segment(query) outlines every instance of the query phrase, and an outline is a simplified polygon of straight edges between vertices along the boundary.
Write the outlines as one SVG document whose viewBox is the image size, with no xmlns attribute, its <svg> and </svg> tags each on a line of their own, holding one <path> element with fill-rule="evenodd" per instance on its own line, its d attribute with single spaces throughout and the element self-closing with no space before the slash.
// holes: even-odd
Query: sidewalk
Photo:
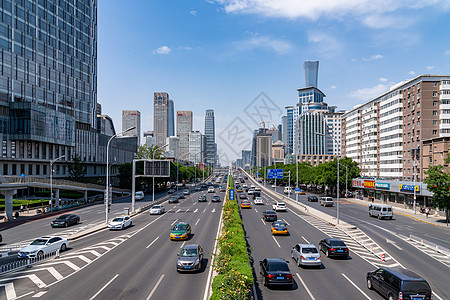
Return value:
<svg viewBox="0 0 450 300">
<path fill-rule="evenodd" d="M 384 204 L 386 204 L 392 206 L 395 214 L 403 215 L 424 223 L 441 227 L 450 228 L 450 225 L 447 227 L 445 216 L 442 216 L 433 214 L 429 214 L 428 219 L 425 214 L 419 212 L 419 206 L 416 210 L 416 215 L 412 209 L 403 208 L 404 204 L 389 202 Z M 362 200 L 354 198 L 341 198 L 339 199 L 351 202 L 368 207 L 370 202 L 367 200 Z M 380 203 L 376 201 L 375 201 L 374 203 Z"/>
</svg>

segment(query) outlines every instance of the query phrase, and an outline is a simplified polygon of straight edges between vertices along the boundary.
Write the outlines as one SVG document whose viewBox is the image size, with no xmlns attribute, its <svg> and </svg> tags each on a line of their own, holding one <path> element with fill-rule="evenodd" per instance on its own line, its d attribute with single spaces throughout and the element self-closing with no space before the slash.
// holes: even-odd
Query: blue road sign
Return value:
<svg viewBox="0 0 450 300">
<path fill-rule="evenodd" d="M 258 176 L 262 175 L 260 174 L 262 173 L 258 172 Z"/>
<path fill-rule="evenodd" d="M 283 169 L 267 169 L 267 178 L 272 179 L 283 179 Z"/>
<path fill-rule="evenodd" d="M 300 188 L 295 188 L 295 191 L 298 192 L 300 191 Z"/>
<path fill-rule="evenodd" d="M 235 200 L 235 193 L 234 189 L 229 189 L 229 199 L 231 200 Z"/>
</svg>

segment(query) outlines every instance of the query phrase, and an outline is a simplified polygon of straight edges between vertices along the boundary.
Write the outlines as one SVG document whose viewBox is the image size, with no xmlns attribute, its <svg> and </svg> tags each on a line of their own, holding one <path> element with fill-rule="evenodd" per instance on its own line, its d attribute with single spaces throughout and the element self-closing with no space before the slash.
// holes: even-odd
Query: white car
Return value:
<svg viewBox="0 0 450 300">
<path fill-rule="evenodd" d="M 274 184 L 270 187 L 275 188 L 276 188 L 276 185 Z"/>
<path fill-rule="evenodd" d="M 253 195 L 254 194 L 254 190 L 253 189 L 249 189 L 248 191 L 248 195 Z"/>
<path fill-rule="evenodd" d="M 292 258 L 296 261 L 298 266 L 316 266 L 320 267 L 322 263 L 321 262 L 321 256 L 315 245 L 311 244 L 296 244 L 291 250 L 291 254 Z"/>
<path fill-rule="evenodd" d="M 319 204 L 322 206 L 332 206 L 334 205 L 334 201 L 332 197 L 321 197 L 319 201 Z"/>
<path fill-rule="evenodd" d="M 144 192 L 142 191 L 137 191 L 135 194 L 135 200 L 143 200 L 144 198 Z"/>
<path fill-rule="evenodd" d="M 108 228 L 111 230 L 115 229 L 120 230 L 121 230 L 132 225 L 132 221 L 131 217 L 127 216 L 118 216 L 120 217 L 116 217 L 108 224 Z"/>
<path fill-rule="evenodd" d="M 256 197 L 254 201 L 254 204 L 257 205 L 263 205 L 264 203 L 262 199 L 262 197 Z"/>
<path fill-rule="evenodd" d="M 214 187 L 210 186 L 212 187 L 209 187 L 207 192 L 210 193 L 214 193 Z"/>
<path fill-rule="evenodd" d="M 287 210 L 286 207 L 285 203 L 281 202 L 276 202 L 276 203 L 272 205 L 273 210 L 276 211 L 285 211 Z"/>
<path fill-rule="evenodd" d="M 289 194 L 291 192 L 291 188 L 287 186 L 285 187 L 284 188 L 284 192 L 285 194 Z"/>
<path fill-rule="evenodd" d="M 165 207 L 162 205 L 155 205 L 150 209 L 150 213 L 151 215 L 156 214 L 163 214 L 165 211 Z"/>
<path fill-rule="evenodd" d="M 45 236 L 35 240 L 29 245 L 21 249 L 18 253 L 18 258 L 20 259 L 41 257 L 42 256 L 54 252 L 58 250 L 65 251 L 69 245 L 69 241 L 65 238 L 54 236 Z"/>
</svg>

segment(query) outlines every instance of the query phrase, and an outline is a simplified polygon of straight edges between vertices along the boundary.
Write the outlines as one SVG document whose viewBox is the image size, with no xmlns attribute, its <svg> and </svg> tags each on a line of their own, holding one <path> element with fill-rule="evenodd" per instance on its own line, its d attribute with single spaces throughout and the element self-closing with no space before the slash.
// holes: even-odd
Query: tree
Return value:
<svg viewBox="0 0 450 300">
<path fill-rule="evenodd" d="M 120 188 L 131 189 L 132 185 L 132 164 L 130 163 L 124 163 L 119 166 L 119 175 L 118 173 L 119 184 Z"/>
<path fill-rule="evenodd" d="M 450 174 L 444 171 L 444 167 L 441 165 L 431 167 L 424 173 L 429 176 L 423 180 L 427 185 L 428 190 L 434 193 L 433 200 L 439 207 L 445 209 L 447 227 L 449 222 L 450 198 Z"/>
<path fill-rule="evenodd" d="M 75 153 L 72 157 L 72 161 L 68 162 L 67 167 L 68 165 L 69 178 L 74 181 L 83 181 L 87 173 L 87 171 L 86 167 L 83 162 L 82 163 L 81 157 L 79 154 Z"/>
<path fill-rule="evenodd" d="M 137 155 L 138 159 L 160 159 L 162 156 L 163 152 L 161 148 L 157 145 L 152 145 L 147 147 L 146 145 L 140 145 L 138 149 Z"/>
</svg>

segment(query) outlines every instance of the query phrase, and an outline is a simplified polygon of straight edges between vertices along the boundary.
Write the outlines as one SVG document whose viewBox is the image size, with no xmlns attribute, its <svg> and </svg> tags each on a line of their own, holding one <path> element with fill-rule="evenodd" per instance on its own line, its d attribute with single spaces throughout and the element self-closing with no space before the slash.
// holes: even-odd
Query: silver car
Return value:
<svg viewBox="0 0 450 300">
<path fill-rule="evenodd" d="M 315 245 L 311 244 L 296 244 L 291 250 L 291 254 L 293 259 L 296 261 L 298 266 L 315 266 L 320 267 L 322 264 L 321 260 L 321 256 L 318 250 Z"/>
<path fill-rule="evenodd" d="M 156 214 L 163 214 L 165 211 L 165 207 L 162 205 L 155 205 L 150 209 L 150 213 L 151 215 Z"/>
<path fill-rule="evenodd" d="M 181 253 L 177 254 L 178 255 L 177 266 L 177 272 L 186 271 L 201 271 L 203 262 L 203 250 L 201 246 L 197 244 L 189 244 L 191 245 L 186 245 L 182 248 Z"/>
</svg>

